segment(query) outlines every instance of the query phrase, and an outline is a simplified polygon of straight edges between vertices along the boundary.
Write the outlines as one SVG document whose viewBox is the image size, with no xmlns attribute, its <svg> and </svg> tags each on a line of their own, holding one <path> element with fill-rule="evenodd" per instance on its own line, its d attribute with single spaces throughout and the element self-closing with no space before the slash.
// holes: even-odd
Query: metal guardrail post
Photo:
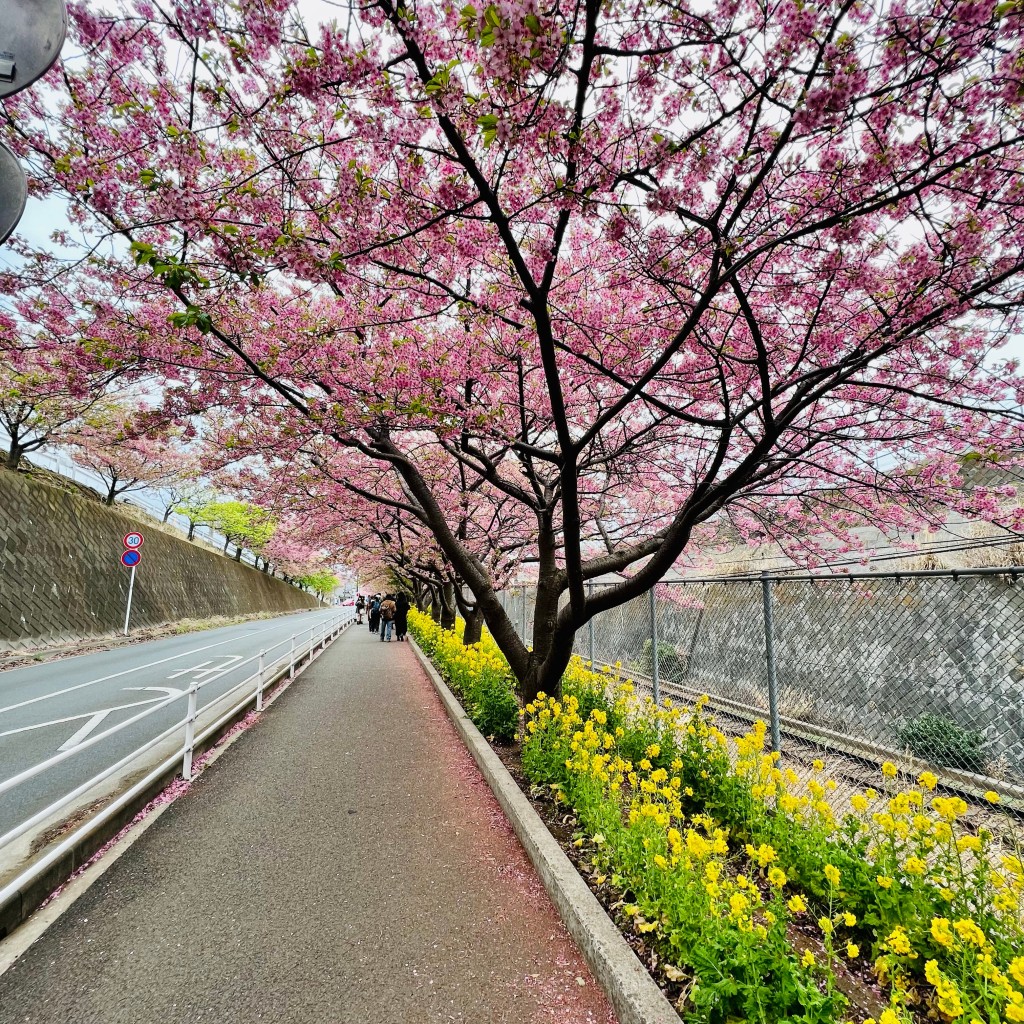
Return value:
<svg viewBox="0 0 1024 1024">
<path fill-rule="evenodd" d="M 295 646 L 296 634 L 293 633 L 290 638 L 289 669 L 289 679 L 293 680 L 295 676 Z"/>
<path fill-rule="evenodd" d="M 774 636 L 773 609 L 771 582 L 766 571 L 761 578 L 764 620 L 766 659 L 772 751 L 781 752 L 781 743 Z"/>
<path fill-rule="evenodd" d="M 589 653 L 589 659 L 592 669 L 595 662 L 595 632 L 593 615 L 591 614 L 588 623 Z M 593 582 L 587 584 L 587 592 L 588 602 L 593 598 Z"/>
<path fill-rule="evenodd" d="M 657 630 L 656 605 L 654 586 L 649 591 L 650 628 L 652 657 L 653 700 L 656 704 L 660 703 L 660 667 Z"/>
<path fill-rule="evenodd" d="M 264 680 L 265 650 L 261 650 L 259 653 L 257 683 L 256 688 L 255 710 L 260 713 L 263 709 L 263 692 Z"/>
<path fill-rule="evenodd" d="M 185 736 L 182 775 L 183 780 L 190 781 L 192 777 L 195 725 L 197 714 L 198 682 L 193 679 L 188 692 L 188 701 L 185 728 Z"/>
</svg>

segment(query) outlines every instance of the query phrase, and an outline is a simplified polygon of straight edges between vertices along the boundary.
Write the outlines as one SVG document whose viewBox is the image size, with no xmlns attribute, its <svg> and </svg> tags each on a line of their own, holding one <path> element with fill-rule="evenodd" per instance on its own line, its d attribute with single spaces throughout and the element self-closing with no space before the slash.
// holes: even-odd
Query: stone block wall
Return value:
<svg viewBox="0 0 1024 1024">
<path fill-rule="evenodd" d="M 145 538 L 134 587 L 131 626 L 155 626 L 187 618 L 301 610 L 316 606 L 316 599 L 276 578 L 155 528 L 146 528 L 121 512 L 16 473 L 0 470 L 0 651 L 120 632 L 123 626 L 130 572 L 119 562 L 125 533 L 141 530 Z"/>
</svg>

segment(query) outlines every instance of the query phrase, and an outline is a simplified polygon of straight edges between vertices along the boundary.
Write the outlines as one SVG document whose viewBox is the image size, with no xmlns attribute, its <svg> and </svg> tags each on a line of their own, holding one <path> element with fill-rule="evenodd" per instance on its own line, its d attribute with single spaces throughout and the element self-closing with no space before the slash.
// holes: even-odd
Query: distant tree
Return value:
<svg viewBox="0 0 1024 1024">
<path fill-rule="evenodd" d="M 226 500 L 210 504 L 206 510 L 211 525 L 225 536 L 224 553 L 226 554 L 230 543 L 236 546 L 235 560 L 240 561 L 242 552 L 246 547 L 253 550 L 264 547 L 274 534 L 275 525 L 271 514 L 258 506 L 236 500 Z"/>
<path fill-rule="evenodd" d="M 320 599 L 324 599 L 334 591 L 339 585 L 339 579 L 334 573 L 323 569 L 298 578 L 299 584 L 315 592 Z"/>
<path fill-rule="evenodd" d="M 97 405 L 77 421 L 67 440 L 72 461 L 97 475 L 105 486 L 104 501 L 108 506 L 125 493 L 179 477 L 190 462 L 189 456 L 177 445 L 174 432 L 165 428 L 149 428 L 145 427 L 146 410 L 118 402 L 106 401 Z"/>
<path fill-rule="evenodd" d="M 2 464 L 6 469 L 17 470 L 25 456 L 59 439 L 102 398 L 106 389 L 121 371 L 94 365 L 90 367 L 75 364 L 73 345 L 58 348 L 51 339 L 25 339 L 10 320 L 0 316 L 0 427 L 6 435 L 7 455 Z"/>
<path fill-rule="evenodd" d="M 189 521 L 188 541 L 193 541 L 196 528 L 201 525 L 212 525 L 215 514 L 216 503 L 208 490 L 201 489 L 178 504 L 177 511 Z"/>
</svg>

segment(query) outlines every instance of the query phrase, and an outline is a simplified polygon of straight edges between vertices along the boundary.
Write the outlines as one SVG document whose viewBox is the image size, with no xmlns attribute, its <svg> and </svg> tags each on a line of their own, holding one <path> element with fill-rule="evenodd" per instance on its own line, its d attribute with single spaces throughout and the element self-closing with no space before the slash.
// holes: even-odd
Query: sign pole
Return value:
<svg viewBox="0 0 1024 1024">
<path fill-rule="evenodd" d="M 127 600 L 127 604 L 124 628 L 124 635 L 127 636 L 129 629 L 129 621 L 131 610 L 134 582 L 136 569 L 135 564 L 131 568 L 130 582 Z"/>
</svg>

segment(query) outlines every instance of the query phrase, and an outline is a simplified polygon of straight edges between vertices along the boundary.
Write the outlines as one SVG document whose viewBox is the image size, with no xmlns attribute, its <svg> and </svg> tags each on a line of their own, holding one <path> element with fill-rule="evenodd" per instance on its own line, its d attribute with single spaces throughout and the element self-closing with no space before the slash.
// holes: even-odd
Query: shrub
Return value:
<svg viewBox="0 0 1024 1024">
<path fill-rule="evenodd" d="M 684 659 L 673 645 L 663 641 L 658 643 L 659 678 L 680 682 L 684 680 L 686 672 Z M 639 669 L 644 675 L 653 676 L 652 643 L 649 639 L 645 641 L 639 664 Z"/>
<path fill-rule="evenodd" d="M 904 724 L 899 733 L 899 744 L 919 757 L 938 765 L 981 774 L 985 771 L 984 740 L 982 734 L 974 730 L 966 729 L 941 715 L 926 713 Z"/>
<path fill-rule="evenodd" d="M 483 680 L 474 689 L 472 696 L 472 706 L 468 709 L 472 721 L 483 734 L 503 743 L 511 743 L 517 736 L 519 720 L 519 706 L 515 695 L 506 682 L 491 677 Z"/>
</svg>

